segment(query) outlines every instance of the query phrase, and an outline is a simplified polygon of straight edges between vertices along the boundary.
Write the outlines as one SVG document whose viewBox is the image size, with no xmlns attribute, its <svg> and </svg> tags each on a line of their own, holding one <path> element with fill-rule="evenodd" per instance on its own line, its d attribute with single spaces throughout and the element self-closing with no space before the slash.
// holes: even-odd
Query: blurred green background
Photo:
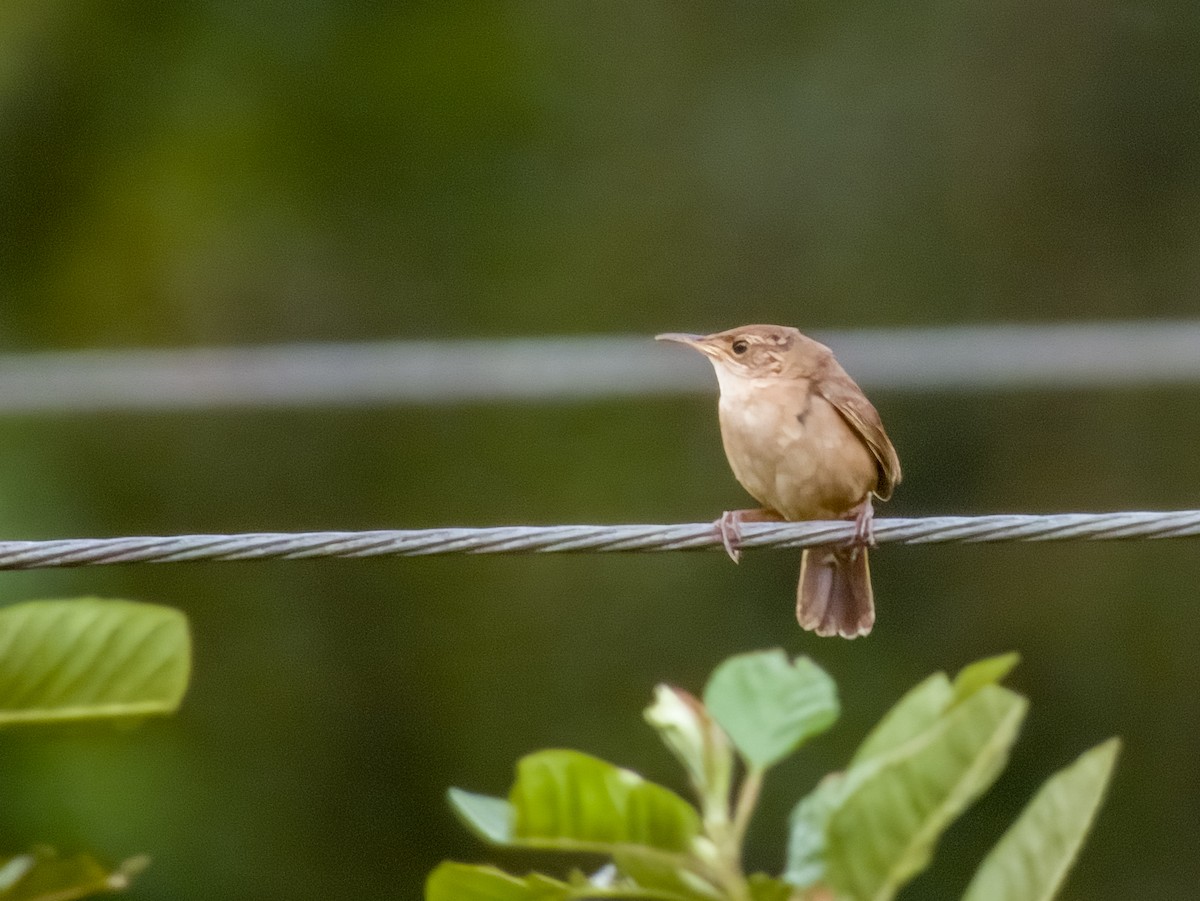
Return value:
<svg viewBox="0 0 1200 901">
<path fill-rule="evenodd" d="M 0 6 L 0 350 L 275 343 L 289 341 L 715 330 L 755 320 L 811 329 L 1193 316 L 1200 265 L 1200 6 L 1190 2 L 785 2 L 437 3 L 5 0 Z M 1012 682 L 1034 702 L 1011 772 L 954 830 L 908 898 L 956 898 L 982 854 L 1045 775 L 1111 733 L 1127 740 L 1114 790 L 1065 899 L 1195 898 L 1198 884 L 1200 560 L 1194 542 L 880 549 L 873 558 L 880 621 L 872 638 L 850 644 L 800 634 L 792 615 L 797 554 L 760 551 L 735 568 L 720 553 L 145 566 L 0 575 L 0 601 L 94 593 L 176 604 L 192 617 L 198 650 L 193 688 L 180 716 L 130 733 L 88 730 L 0 735 L 0 849 L 16 852 L 37 841 L 156 860 L 134 891 L 142 899 L 413 897 L 437 860 L 492 857 L 453 821 L 442 799 L 448 784 L 501 794 L 516 756 L 546 745 L 585 748 L 682 788 L 682 780 L 639 716 L 659 679 L 698 689 L 714 663 L 733 652 L 776 645 L 811 655 L 840 679 L 846 712 L 840 726 L 771 780 L 749 862 L 778 871 L 788 809 L 907 687 L 930 672 L 1014 648 L 1025 656 Z M 212 531 L 701 520 L 746 503 L 722 458 L 711 396 L 545 405 L 0 418 L 0 534 L 14 538 Z M 1074 392 L 1048 389 L 1006 394 L 872 394 L 905 463 L 906 480 L 885 515 L 1200 507 L 1193 479 L 1200 422 L 1195 387 Z"/>
</svg>

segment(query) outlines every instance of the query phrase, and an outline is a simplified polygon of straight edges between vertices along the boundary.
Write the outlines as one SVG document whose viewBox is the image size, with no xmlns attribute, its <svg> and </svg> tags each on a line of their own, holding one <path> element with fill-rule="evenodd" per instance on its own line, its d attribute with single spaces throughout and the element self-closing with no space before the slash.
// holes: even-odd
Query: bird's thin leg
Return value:
<svg viewBox="0 0 1200 901">
<path fill-rule="evenodd" d="M 771 510 L 762 508 L 725 511 L 719 519 L 714 522 L 714 526 L 729 557 L 736 563 L 740 562 L 741 550 L 741 526 L 743 522 L 758 522 L 783 521 L 782 516 Z"/>
<path fill-rule="evenodd" d="M 876 543 L 873 524 L 874 515 L 873 504 L 869 493 L 864 501 L 851 512 L 855 525 L 852 541 L 853 548 L 851 554 L 851 560 L 855 560 L 861 549 L 875 547 Z"/>
<path fill-rule="evenodd" d="M 740 562 L 741 524 L 741 511 L 725 511 L 714 524 L 716 530 L 729 557 L 735 564 Z"/>
</svg>

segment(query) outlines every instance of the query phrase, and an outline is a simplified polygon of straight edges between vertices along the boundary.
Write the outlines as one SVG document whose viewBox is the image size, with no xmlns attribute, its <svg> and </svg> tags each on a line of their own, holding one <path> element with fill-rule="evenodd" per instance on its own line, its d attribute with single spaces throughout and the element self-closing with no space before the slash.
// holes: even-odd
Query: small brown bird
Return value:
<svg viewBox="0 0 1200 901">
<path fill-rule="evenodd" d="M 900 463 L 875 408 L 826 347 L 788 326 L 749 325 L 706 336 L 670 333 L 657 336 L 657 340 L 685 344 L 710 358 L 720 385 L 719 417 L 724 449 L 736 479 L 765 509 L 726 512 L 717 524 L 727 551 L 737 561 L 741 521 L 766 520 L 855 519 L 855 539 L 849 544 L 814 547 L 803 551 L 796 614 L 801 626 L 824 636 L 856 637 L 870 632 L 875 618 L 866 547 L 873 543 L 871 494 L 886 501 L 901 478 Z"/>
</svg>

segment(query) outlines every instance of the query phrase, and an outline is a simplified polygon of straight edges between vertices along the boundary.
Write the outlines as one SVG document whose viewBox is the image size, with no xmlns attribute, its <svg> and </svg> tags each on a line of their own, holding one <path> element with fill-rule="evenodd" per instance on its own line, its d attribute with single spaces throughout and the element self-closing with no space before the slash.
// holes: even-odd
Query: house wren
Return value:
<svg viewBox="0 0 1200 901">
<path fill-rule="evenodd" d="M 871 543 L 872 495 L 886 501 L 901 478 L 900 463 L 875 408 L 826 347 L 787 326 L 749 325 L 710 335 L 662 334 L 656 340 L 682 343 L 706 355 L 714 366 L 720 387 L 719 420 L 725 452 L 735 477 L 764 509 L 726 512 L 716 524 L 728 552 L 737 561 L 741 521 L 768 520 L 855 519 L 855 537 L 850 543 L 806 548 L 802 558 L 796 610 L 800 625 L 821 635 L 852 638 L 869 633 L 875 618 L 866 547 Z"/>
</svg>

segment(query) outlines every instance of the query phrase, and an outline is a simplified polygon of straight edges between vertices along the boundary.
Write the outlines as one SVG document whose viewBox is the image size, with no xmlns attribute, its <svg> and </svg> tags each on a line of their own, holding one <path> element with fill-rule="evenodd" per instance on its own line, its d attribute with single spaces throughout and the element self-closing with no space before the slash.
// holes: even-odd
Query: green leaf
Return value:
<svg viewBox="0 0 1200 901">
<path fill-rule="evenodd" d="M 1076 761 L 1050 778 L 984 860 L 968 887 L 963 901 L 1048 901 L 1055 896 L 1080 850 L 1105 794 L 1120 747 L 1119 739 L 1111 739 L 1080 756 Z"/>
<path fill-rule="evenodd" d="M 805 888 L 816 885 L 824 879 L 827 842 L 827 831 L 830 819 L 839 804 L 844 803 L 846 774 L 834 773 L 826 776 L 813 792 L 799 802 L 791 814 L 787 864 L 784 879 L 790 884 Z"/>
<path fill-rule="evenodd" d="M 512 806 L 505 799 L 468 792 L 457 788 L 451 788 L 448 792 L 448 799 L 452 808 L 464 824 L 483 840 L 493 844 L 510 844 L 513 839 L 512 833 L 513 811 Z"/>
<path fill-rule="evenodd" d="M 126 890 L 132 879 L 148 864 L 146 858 L 132 858 L 113 870 L 104 867 L 87 854 L 62 859 L 51 849 L 40 848 L 33 852 L 8 859 L 0 869 L 0 901 L 70 901 L 103 893 Z"/>
<path fill-rule="evenodd" d="M 734 656 L 722 663 L 711 676 L 703 694 L 706 707 L 728 735 L 751 767 L 761 769 L 771 766 L 790 754 L 805 740 L 828 729 L 838 717 L 839 708 L 834 681 L 810 660 L 802 657 L 790 664 L 782 649 Z"/>
<path fill-rule="evenodd" d="M 963 668 L 951 683 L 945 673 L 935 673 L 907 692 L 876 726 L 860 746 L 851 762 L 853 766 L 879 753 L 888 751 L 919 734 L 935 722 L 951 704 L 963 701 L 984 685 L 999 683 L 1020 660 L 1015 652 L 978 661 Z"/>
<path fill-rule="evenodd" d="M 428 877 L 425 888 L 425 901 L 557 901 L 571 897 L 571 888 L 566 884 L 540 876 L 523 879 L 512 876 L 494 867 L 469 865 L 447 862 L 439 865 Z"/>
<path fill-rule="evenodd" d="M 126 601 L 89 599 L 24 602 L 0 610 L 0 724 L 136 717 L 175 712 L 186 690 L 190 669 L 190 641 L 186 619 L 181 612 L 161 606 Z"/>
<path fill-rule="evenodd" d="M 931 728 L 898 748 L 893 754 L 875 758 L 874 772 L 864 773 L 848 800 L 832 815 L 829 830 L 829 880 L 834 886 L 850 890 L 857 897 L 879 901 L 891 898 L 902 885 L 927 866 L 941 832 L 993 783 L 1003 768 L 1028 706 L 1024 698 L 999 686 L 984 686 L 953 708 Z"/>
<path fill-rule="evenodd" d="M 835 889 L 839 898 L 885 901 L 929 863 L 939 835 L 967 806 L 992 784 L 1004 765 L 1027 708 L 1026 700 L 997 685 L 986 685 L 929 722 L 935 699 L 947 703 L 953 694 L 947 679 L 926 680 L 896 706 L 910 715 L 884 724 L 872 735 L 870 753 L 856 755 L 856 763 L 842 775 L 825 780 L 793 813 L 786 880 L 802 888 L 824 882 Z M 888 750 L 879 739 L 880 734 L 902 737 Z M 914 733 L 913 723 L 924 725 Z"/>
<path fill-rule="evenodd" d="M 663 741 L 685 768 L 700 801 L 705 824 L 719 830 L 730 820 L 729 801 L 733 778 L 734 758 L 729 739 L 701 702 L 688 692 L 665 685 L 658 685 L 655 691 L 655 701 L 644 713 L 646 721 L 658 731 Z"/>
<path fill-rule="evenodd" d="M 640 885 L 608 896 L 689 899 L 716 897 L 713 887 L 689 868 L 686 854 L 701 830 L 695 809 L 666 789 L 648 782 L 636 774 L 590 756 L 571 751 L 543 751 L 521 759 L 509 801 L 452 788 L 447 795 L 454 810 L 474 833 L 494 844 L 549 850 L 597 852 L 611 855 L 622 872 Z M 472 870 L 469 878 L 512 889 L 495 872 L 480 876 Z M 450 879 L 459 876 L 456 870 L 439 878 Z"/>
<path fill-rule="evenodd" d="M 752 901 L 789 901 L 792 895 L 792 887 L 786 883 L 761 873 L 755 873 L 749 877 L 748 882 Z"/>
<path fill-rule="evenodd" d="M 644 888 L 624 882 L 595 886 L 579 875 L 570 885 L 535 872 L 524 878 L 516 877 L 490 866 L 478 866 L 447 862 L 438 866 L 426 880 L 425 901 L 566 901 L 570 899 L 627 899 L 631 901 L 692 901 L 698 896 Z"/>
<path fill-rule="evenodd" d="M 632 845 L 672 852 L 687 852 L 701 829 L 696 810 L 672 791 L 646 781 L 639 775 L 583 753 L 565 750 L 550 750 L 531 754 L 518 763 L 517 780 L 509 796 L 514 812 L 512 836 L 516 842 L 544 847 L 565 847 L 582 844 L 601 849 Z"/>
<path fill-rule="evenodd" d="M 613 851 L 613 860 L 621 874 L 629 878 L 635 886 L 687 901 L 722 901 L 726 896 L 709 881 L 669 857 L 640 853 L 641 848 L 628 851 L 619 850 Z"/>
<path fill-rule="evenodd" d="M 954 694 L 950 681 L 945 673 L 938 672 L 932 675 L 911 689 L 897 702 L 871 731 L 859 747 L 851 761 L 851 767 L 860 764 L 871 758 L 888 752 L 923 732 L 934 724 L 953 699 Z"/>
<path fill-rule="evenodd" d="M 954 703 L 963 701 L 985 685 L 996 684 L 1003 680 L 1020 661 L 1020 655 L 1014 651 L 975 662 L 962 669 L 953 680 Z"/>
</svg>

